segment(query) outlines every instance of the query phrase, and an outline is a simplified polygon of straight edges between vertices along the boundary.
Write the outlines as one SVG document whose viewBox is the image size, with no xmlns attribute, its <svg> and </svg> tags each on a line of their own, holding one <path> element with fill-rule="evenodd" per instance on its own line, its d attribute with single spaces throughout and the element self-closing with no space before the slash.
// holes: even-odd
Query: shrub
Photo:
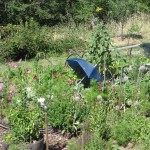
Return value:
<svg viewBox="0 0 150 150">
<path fill-rule="evenodd" d="M 12 34 L 11 34 L 5 38 L 3 40 L 0 44 L 1 47 L 0 52 L 2 58 L 3 56 L 3 59 L 8 59 L 17 60 L 21 58 L 25 59 L 26 58 L 30 58 L 34 57 L 37 53 L 38 52 L 47 52 L 49 48 L 49 44 L 47 39 L 46 38 L 47 32 L 45 27 L 41 28 L 40 28 L 36 22 L 31 19 L 29 22 L 26 22 L 25 26 L 21 25 L 20 29 L 16 32 Z"/>
<path fill-rule="evenodd" d="M 127 114 L 124 120 L 120 120 L 114 127 L 113 133 L 113 137 L 117 140 L 119 145 L 123 145 L 123 146 L 127 145 L 128 142 L 138 143 L 139 144 L 144 143 L 143 145 L 146 147 L 150 146 L 149 145 L 150 134 L 150 129 L 149 120 L 147 119 L 143 116 L 129 116 Z"/>
</svg>

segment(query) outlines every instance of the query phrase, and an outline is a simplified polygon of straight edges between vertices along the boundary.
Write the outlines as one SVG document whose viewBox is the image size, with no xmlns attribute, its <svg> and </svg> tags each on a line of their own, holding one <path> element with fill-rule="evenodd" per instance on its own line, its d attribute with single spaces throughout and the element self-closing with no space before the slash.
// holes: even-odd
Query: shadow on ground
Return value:
<svg viewBox="0 0 150 150">
<path fill-rule="evenodd" d="M 144 43 L 139 46 L 144 50 L 144 55 L 145 53 L 146 57 L 150 58 L 150 43 Z"/>
<path fill-rule="evenodd" d="M 123 38 L 128 38 L 139 39 L 143 39 L 143 36 L 139 34 L 128 34 L 123 36 L 125 37 Z"/>
</svg>

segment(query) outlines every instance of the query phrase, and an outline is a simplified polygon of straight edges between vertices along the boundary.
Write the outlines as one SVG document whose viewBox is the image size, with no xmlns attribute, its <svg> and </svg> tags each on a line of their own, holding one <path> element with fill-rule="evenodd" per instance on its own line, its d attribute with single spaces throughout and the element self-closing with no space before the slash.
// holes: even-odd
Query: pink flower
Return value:
<svg viewBox="0 0 150 150">
<path fill-rule="evenodd" d="M 30 69 L 26 69 L 26 73 L 29 74 L 31 73 L 31 70 Z"/>
<path fill-rule="evenodd" d="M 57 73 L 55 73 L 53 74 L 54 78 L 57 78 Z"/>
<path fill-rule="evenodd" d="M 11 100 L 13 98 L 10 96 L 8 96 L 8 100 Z"/>
<path fill-rule="evenodd" d="M 74 83 L 74 79 L 73 78 L 69 78 L 71 79 L 68 79 L 68 83 L 69 85 Z"/>
<path fill-rule="evenodd" d="M 8 105 L 11 105 L 11 102 L 8 102 Z"/>
<path fill-rule="evenodd" d="M 105 85 L 108 86 L 109 84 L 108 80 L 107 82 L 106 80 Z"/>
<path fill-rule="evenodd" d="M 7 93 L 10 94 L 13 92 L 10 90 L 8 90 Z"/>
<path fill-rule="evenodd" d="M 12 64 L 12 67 L 17 68 L 18 68 L 18 64 Z"/>
<path fill-rule="evenodd" d="M 71 79 L 68 79 L 68 83 L 69 85 L 73 82 L 72 81 Z"/>
<path fill-rule="evenodd" d="M 112 87 L 112 91 L 115 92 L 116 90 L 116 86 L 113 85 Z"/>
<path fill-rule="evenodd" d="M 1 91 L 3 87 L 3 83 L 0 83 L 0 89 Z"/>
<path fill-rule="evenodd" d="M 3 101 L 3 99 L 0 99 L 0 103 L 4 102 Z"/>
<path fill-rule="evenodd" d="M 60 75 L 63 77 L 66 75 L 64 74 Z"/>
<path fill-rule="evenodd" d="M 104 88 L 100 87 L 99 86 L 98 91 L 102 91 L 103 89 Z"/>
</svg>

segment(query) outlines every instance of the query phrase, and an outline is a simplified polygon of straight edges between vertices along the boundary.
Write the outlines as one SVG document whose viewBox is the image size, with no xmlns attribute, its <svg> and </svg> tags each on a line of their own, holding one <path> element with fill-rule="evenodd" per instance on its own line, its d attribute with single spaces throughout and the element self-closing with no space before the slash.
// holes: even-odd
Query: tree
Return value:
<svg viewBox="0 0 150 150">
<path fill-rule="evenodd" d="M 111 18 L 116 21 L 116 22 L 121 23 L 121 35 L 123 41 L 123 32 L 124 26 L 127 21 L 128 18 L 130 17 L 136 12 L 137 8 L 136 1 L 134 0 L 115 0 L 111 1 L 111 10 L 110 8 L 109 14 L 110 18 Z"/>
</svg>

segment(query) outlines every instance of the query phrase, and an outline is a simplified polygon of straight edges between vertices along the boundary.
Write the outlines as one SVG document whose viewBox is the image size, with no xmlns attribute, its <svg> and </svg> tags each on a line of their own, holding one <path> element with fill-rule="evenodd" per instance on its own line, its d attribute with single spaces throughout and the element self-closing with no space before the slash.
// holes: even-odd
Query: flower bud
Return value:
<svg viewBox="0 0 150 150">
<path fill-rule="evenodd" d="M 130 79 L 129 78 L 128 76 L 124 76 L 122 81 L 125 82 L 126 82 Z"/>
<path fill-rule="evenodd" d="M 120 108 L 118 104 L 115 108 L 115 109 L 117 112 Z"/>
<path fill-rule="evenodd" d="M 99 95 L 98 94 L 97 99 L 99 102 L 102 101 L 102 97 L 103 96 Z"/>
<path fill-rule="evenodd" d="M 139 71 L 142 72 L 144 72 L 146 69 L 145 65 L 143 65 L 139 67 Z"/>
<path fill-rule="evenodd" d="M 137 101 L 135 103 L 136 108 L 137 107 L 141 104 Z"/>
</svg>

